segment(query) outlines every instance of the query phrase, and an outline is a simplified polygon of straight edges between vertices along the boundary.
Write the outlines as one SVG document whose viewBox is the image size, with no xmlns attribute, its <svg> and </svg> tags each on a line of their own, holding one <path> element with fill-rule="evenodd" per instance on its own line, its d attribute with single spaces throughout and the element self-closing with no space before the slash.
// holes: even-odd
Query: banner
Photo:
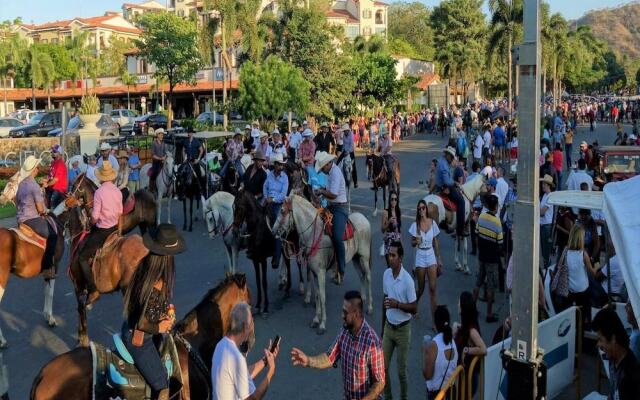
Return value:
<svg viewBox="0 0 640 400">
<path fill-rule="evenodd" d="M 575 355 L 576 325 L 576 307 L 574 306 L 538 324 L 538 345 L 544 352 L 544 361 L 547 366 L 547 398 L 554 398 L 567 386 L 573 383 Z M 511 345 L 511 337 L 488 348 L 484 363 L 484 400 L 507 400 L 507 372 L 502 368 L 501 349 L 509 349 Z"/>
</svg>

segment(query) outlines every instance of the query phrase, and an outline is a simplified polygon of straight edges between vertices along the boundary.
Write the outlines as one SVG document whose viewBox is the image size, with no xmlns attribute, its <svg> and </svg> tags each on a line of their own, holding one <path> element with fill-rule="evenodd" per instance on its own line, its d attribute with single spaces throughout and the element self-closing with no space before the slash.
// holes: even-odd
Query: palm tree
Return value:
<svg viewBox="0 0 640 400">
<path fill-rule="evenodd" d="M 508 60 L 507 66 L 508 74 L 508 105 L 511 110 L 513 94 L 512 50 L 514 46 L 516 38 L 522 30 L 523 16 L 523 5 L 522 0 L 489 0 L 489 8 L 491 12 L 490 31 L 488 43 L 488 55 L 496 54 L 502 58 L 506 56 Z M 488 56 L 488 62 L 490 66 L 494 61 L 494 57 Z"/>
<path fill-rule="evenodd" d="M 7 114 L 7 91 L 8 81 L 15 76 L 16 68 L 19 63 L 19 60 L 23 60 L 23 54 L 26 47 L 25 41 L 17 35 L 12 35 L 9 39 L 0 42 L 0 77 L 1 75 L 4 91 L 4 113 Z"/>
<path fill-rule="evenodd" d="M 89 67 L 94 60 L 95 54 L 93 50 L 89 48 L 88 41 L 90 33 L 87 31 L 74 31 L 70 40 L 66 44 L 72 59 L 77 64 L 77 71 L 81 71 L 80 76 L 82 77 L 84 90 L 87 91 L 86 84 L 87 76 Z M 75 80 L 79 77 L 75 76 L 71 78 Z"/>
<path fill-rule="evenodd" d="M 129 74 L 128 70 L 123 70 L 117 80 L 118 81 L 127 86 L 127 109 L 130 109 L 130 86 L 134 85 L 134 88 L 137 84 L 137 78 L 135 75 Z"/>
<path fill-rule="evenodd" d="M 548 42 L 548 57 L 549 63 L 546 68 L 551 74 L 553 82 L 553 86 L 552 90 L 554 99 L 554 108 L 558 103 L 558 101 L 561 96 L 561 82 L 564 75 L 564 67 L 566 62 L 568 23 L 559 13 L 555 13 L 550 18 L 546 35 Z"/>
<path fill-rule="evenodd" d="M 55 66 L 50 56 L 45 52 L 40 50 L 37 44 L 35 44 L 30 46 L 27 50 L 25 59 L 31 80 L 33 110 L 36 110 L 36 100 L 35 91 L 36 87 L 45 87 L 49 90 L 49 85 L 55 80 Z M 50 107 L 50 96 L 48 99 L 48 107 Z"/>
</svg>

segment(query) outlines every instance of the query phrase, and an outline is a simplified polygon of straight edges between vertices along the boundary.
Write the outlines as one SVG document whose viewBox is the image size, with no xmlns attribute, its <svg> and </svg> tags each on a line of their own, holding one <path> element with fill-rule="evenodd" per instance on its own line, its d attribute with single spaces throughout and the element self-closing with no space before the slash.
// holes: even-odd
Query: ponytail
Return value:
<svg viewBox="0 0 640 400">
<path fill-rule="evenodd" d="M 452 329 L 449 323 L 445 323 L 445 325 L 442 330 L 443 336 L 443 340 L 446 345 L 448 345 L 452 342 L 453 336 Z"/>
<path fill-rule="evenodd" d="M 451 343 L 453 338 L 452 329 L 450 325 L 450 316 L 447 307 L 443 305 L 438 305 L 434 313 L 434 317 L 435 325 L 437 331 L 443 334 L 443 339 L 445 344 L 448 345 Z"/>
</svg>

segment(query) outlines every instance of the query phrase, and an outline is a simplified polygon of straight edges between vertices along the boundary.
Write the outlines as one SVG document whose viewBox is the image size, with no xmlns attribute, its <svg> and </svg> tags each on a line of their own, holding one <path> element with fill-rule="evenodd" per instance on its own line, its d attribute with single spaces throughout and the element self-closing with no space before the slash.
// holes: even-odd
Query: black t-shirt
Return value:
<svg viewBox="0 0 640 400">
<path fill-rule="evenodd" d="M 640 365 L 632 352 L 629 349 L 625 357 L 616 368 L 614 364 L 610 360 L 610 390 L 609 399 L 616 400 L 635 400 L 640 399 Z"/>
<path fill-rule="evenodd" d="M 330 145 L 335 146 L 335 141 L 333 135 L 329 133 L 324 134 L 320 133 L 314 137 L 314 141 L 316 144 L 316 152 L 322 151 L 329 152 Z"/>
</svg>

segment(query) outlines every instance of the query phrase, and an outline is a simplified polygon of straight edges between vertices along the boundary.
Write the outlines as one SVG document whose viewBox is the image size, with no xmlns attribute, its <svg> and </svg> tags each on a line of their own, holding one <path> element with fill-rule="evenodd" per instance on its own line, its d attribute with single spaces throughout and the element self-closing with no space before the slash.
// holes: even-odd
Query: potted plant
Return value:
<svg viewBox="0 0 640 400">
<path fill-rule="evenodd" d="M 84 124 L 85 128 L 94 129 L 96 128 L 96 124 L 101 117 L 100 110 L 100 104 L 99 100 L 95 94 L 87 95 L 82 97 L 80 111 L 81 116 L 80 117 Z"/>
</svg>

